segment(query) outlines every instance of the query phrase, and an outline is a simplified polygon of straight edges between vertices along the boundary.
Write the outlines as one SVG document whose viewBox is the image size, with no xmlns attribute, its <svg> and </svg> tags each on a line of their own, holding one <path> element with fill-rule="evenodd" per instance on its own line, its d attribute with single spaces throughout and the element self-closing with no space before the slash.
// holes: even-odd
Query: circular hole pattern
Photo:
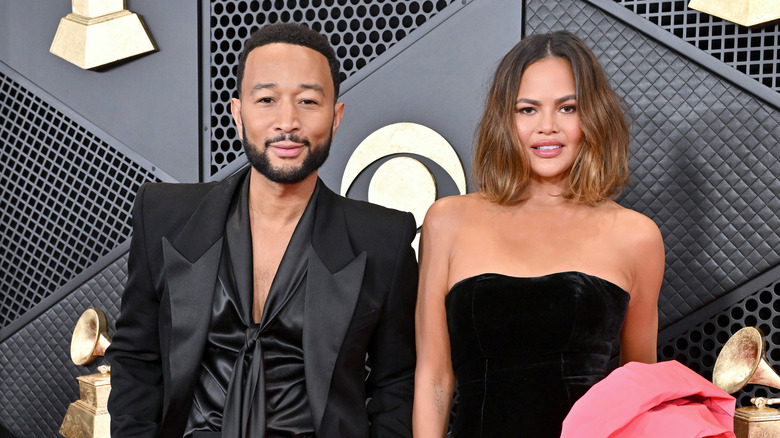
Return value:
<svg viewBox="0 0 780 438">
<path fill-rule="evenodd" d="M 230 114 L 229 98 L 236 96 L 235 73 L 238 53 L 242 48 L 243 42 L 251 32 L 267 24 L 292 21 L 304 24 L 326 35 L 334 48 L 341 64 L 341 82 L 354 74 L 422 24 L 457 0 L 427 0 L 411 2 L 395 2 L 388 0 L 298 0 L 228 3 L 212 0 L 210 26 L 210 62 L 211 114 L 210 139 L 211 143 L 210 164 L 210 176 L 214 175 L 243 153 L 241 142 L 229 135 L 233 123 Z"/>
<path fill-rule="evenodd" d="M 759 290 L 735 304 L 712 316 L 710 320 L 703 322 L 677 337 L 660 342 L 658 348 L 659 360 L 677 360 L 709 380 L 712 380 L 712 372 L 718 355 L 723 346 L 736 331 L 747 326 L 755 326 L 763 332 L 767 346 L 766 359 L 780 374 L 780 319 L 778 315 L 780 307 L 780 279 L 774 284 Z M 748 385 L 734 395 L 738 401 L 738 406 L 749 406 L 751 397 L 761 396 L 778 397 L 780 390 L 758 385 Z"/>
</svg>

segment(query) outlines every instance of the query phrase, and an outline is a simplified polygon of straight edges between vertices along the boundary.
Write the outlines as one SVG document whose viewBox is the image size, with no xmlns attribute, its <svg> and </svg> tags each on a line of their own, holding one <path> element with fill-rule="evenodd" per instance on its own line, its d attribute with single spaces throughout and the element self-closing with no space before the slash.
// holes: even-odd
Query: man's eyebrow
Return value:
<svg viewBox="0 0 780 438">
<path fill-rule="evenodd" d="M 251 93 L 265 89 L 276 87 L 278 85 L 275 83 L 258 83 L 253 86 L 251 90 Z"/>
<path fill-rule="evenodd" d="M 300 84 L 299 87 L 303 89 L 307 89 L 311 90 L 324 94 L 324 90 L 322 86 L 315 84 L 307 84 L 303 83 L 305 84 Z"/>
<path fill-rule="evenodd" d="M 251 92 L 252 93 L 265 89 L 274 88 L 278 86 L 278 84 L 273 82 L 269 82 L 267 83 L 260 83 L 256 84 L 252 87 Z M 303 83 L 299 85 L 299 89 L 312 90 L 324 94 L 324 88 L 317 84 L 313 84 Z"/>
</svg>

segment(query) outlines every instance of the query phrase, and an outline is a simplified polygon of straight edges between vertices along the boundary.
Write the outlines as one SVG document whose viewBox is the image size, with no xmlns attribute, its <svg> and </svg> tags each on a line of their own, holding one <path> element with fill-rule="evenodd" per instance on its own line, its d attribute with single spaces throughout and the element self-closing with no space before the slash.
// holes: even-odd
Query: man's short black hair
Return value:
<svg viewBox="0 0 780 438">
<path fill-rule="evenodd" d="M 335 92 L 334 99 L 338 99 L 340 82 L 339 73 L 339 63 L 334 51 L 327 38 L 323 35 L 301 24 L 289 23 L 278 23 L 265 26 L 253 32 L 246 41 L 238 59 L 237 74 L 237 83 L 238 93 L 240 98 L 246 60 L 249 54 L 255 48 L 274 43 L 283 43 L 307 47 L 320 53 L 327 59 L 330 69 Z"/>
</svg>

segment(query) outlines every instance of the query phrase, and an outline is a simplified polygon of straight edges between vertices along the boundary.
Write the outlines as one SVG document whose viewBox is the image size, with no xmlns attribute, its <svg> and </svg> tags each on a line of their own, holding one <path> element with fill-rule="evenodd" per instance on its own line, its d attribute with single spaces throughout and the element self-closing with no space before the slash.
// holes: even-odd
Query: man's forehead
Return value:
<svg viewBox="0 0 780 438">
<path fill-rule="evenodd" d="M 261 87 L 268 88 L 289 81 L 298 81 L 302 84 L 306 84 L 305 88 L 320 89 L 325 95 L 328 88 L 333 93 L 333 83 L 327 58 L 318 51 L 305 46 L 283 43 L 271 43 L 254 48 L 248 55 L 246 62 L 243 86 L 251 90 L 256 89 L 259 83 L 273 84 Z M 277 70 L 280 65 L 283 70 Z"/>
<path fill-rule="evenodd" d="M 328 60 L 326 56 L 320 52 L 307 46 L 278 42 L 266 44 L 256 47 L 249 52 L 247 59 L 252 58 L 261 58 L 267 56 L 273 56 L 281 54 L 286 54 L 290 56 L 294 56 L 307 57 L 321 61 L 328 65 Z"/>
</svg>

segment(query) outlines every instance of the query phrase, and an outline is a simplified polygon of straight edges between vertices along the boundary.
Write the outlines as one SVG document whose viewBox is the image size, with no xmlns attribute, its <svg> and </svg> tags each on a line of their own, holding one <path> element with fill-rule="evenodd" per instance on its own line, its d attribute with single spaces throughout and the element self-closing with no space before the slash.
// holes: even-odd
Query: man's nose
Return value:
<svg viewBox="0 0 780 438">
<path fill-rule="evenodd" d="M 276 129 L 285 132 L 294 132 L 300 128 L 300 121 L 298 112 L 294 102 L 284 102 L 280 103 Z"/>
</svg>

